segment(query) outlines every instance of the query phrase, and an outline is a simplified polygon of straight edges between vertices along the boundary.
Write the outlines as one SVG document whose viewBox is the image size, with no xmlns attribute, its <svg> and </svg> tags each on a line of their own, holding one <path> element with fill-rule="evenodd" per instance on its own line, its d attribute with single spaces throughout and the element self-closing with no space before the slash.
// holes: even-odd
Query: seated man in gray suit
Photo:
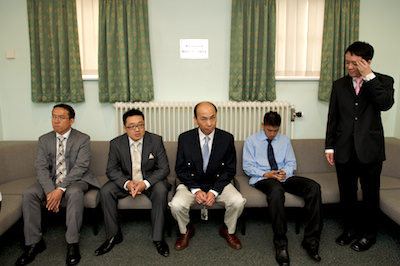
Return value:
<svg viewBox="0 0 400 266">
<path fill-rule="evenodd" d="M 162 137 L 145 131 L 145 124 L 143 112 L 133 109 L 126 112 L 123 116 L 124 129 L 126 133 L 112 140 L 111 139 L 107 168 L 106 173 L 110 181 L 103 186 L 100 191 L 101 199 L 101 204 L 104 214 L 106 236 L 107 240 L 95 251 L 95 255 L 101 255 L 110 251 L 114 246 L 122 241 L 122 234 L 118 222 L 118 216 L 117 207 L 118 199 L 130 196 L 135 198 L 137 194 L 143 194 L 150 198 L 152 202 L 152 207 L 151 216 L 153 228 L 153 241 L 159 253 L 166 258 L 169 254 L 169 248 L 163 237 L 165 214 L 167 206 L 168 183 L 166 178 L 170 171 L 166 152 L 163 144 Z"/>
<path fill-rule="evenodd" d="M 88 168 L 90 160 L 90 136 L 71 128 L 74 121 L 75 114 L 74 110 L 71 106 L 64 104 L 58 104 L 53 107 L 52 116 L 52 125 L 54 130 L 40 137 L 38 145 L 38 154 L 35 163 L 38 181 L 26 190 L 23 197 L 23 209 L 25 244 L 25 250 L 15 263 L 18 265 L 25 265 L 33 261 L 36 255 L 46 249 L 45 243 L 42 237 L 41 226 L 41 202 L 46 200 L 46 209 L 55 213 L 59 212 L 60 203 L 63 197 L 65 197 L 66 203 L 66 222 L 67 228 L 65 236 L 68 245 L 66 265 L 74 265 L 80 262 L 79 242 L 80 232 L 84 207 L 83 202 L 84 194 L 88 191 L 91 186 L 100 187 L 99 183 L 94 174 L 90 172 Z"/>
</svg>

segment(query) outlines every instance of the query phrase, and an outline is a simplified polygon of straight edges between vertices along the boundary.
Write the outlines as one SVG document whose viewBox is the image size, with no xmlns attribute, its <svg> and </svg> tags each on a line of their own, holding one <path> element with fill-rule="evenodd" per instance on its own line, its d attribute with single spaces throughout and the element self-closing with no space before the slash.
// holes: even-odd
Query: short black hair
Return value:
<svg viewBox="0 0 400 266">
<path fill-rule="evenodd" d="M 142 116 L 142 117 L 144 121 L 144 115 L 140 110 L 136 109 L 131 109 L 129 110 L 123 114 L 123 121 L 124 125 L 126 125 L 126 121 L 128 117 L 133 116 Z"/>
<path fill-rule="evenodd" d="M 367 61 L 372 60 L 374 53 L 374 49 L 369 43 L 357 41 L 353 43 L 346 49 L 345 54 L 349 51 L 352 56 L 354 54 L 361 57 L 365 60 Z"/>
<path fill-rule="evenodd" d="M 75 117 L 75 112 L 73 108 L 70 105 L 66 104 L 61 104 L 63 103 L 59 104 L 53 106 L 53 111 L 56 108 L 62 108 L 67 110 L 69 114 L 69 119 L 74 119 Z"/>
<path fill-rule="evenodd" d="M 275 127 L 280 127 L 281 123 L 281 117 L 277 112 L 271 111 L 266 113 L 265 113 L 264 117 L 264 121 L 263 122 L 264 126 L 268 126 L 267 125 Z"/>
<path fill-rule="evenodd" d="M 215 105 L 213 103 L 205 101 L 206 102 L 200 102 L 195 105 L 194 110 L 194 116 L 197 120 L 197 109 L 199 105 L 203 103 L 207 103 L 211 104 L 214 108 L 217 114 L 217 109 Z"/>
</svg>

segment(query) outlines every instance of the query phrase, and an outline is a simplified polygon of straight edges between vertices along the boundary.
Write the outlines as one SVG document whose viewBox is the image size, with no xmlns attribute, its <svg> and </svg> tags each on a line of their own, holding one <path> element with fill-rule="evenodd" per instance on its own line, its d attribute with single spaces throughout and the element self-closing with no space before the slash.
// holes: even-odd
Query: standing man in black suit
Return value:
<svg viewBox="0 0 400 266">
<path fill-rule="evenodd" d="M 36 255 L 46 249 L 45 243 L 42 237 L 41 226 L 41 202 L 46 200 L 46 210 L 59 213 L 60 202 L 64 196 L 66 201 L 66 224 L 67 228 L 65 236 L 67 244 L 67 257 L 66 261 L 67 265 L 74 265 L 80 262 L 79 242 L 80 232 L 84 207 L 83 199 L 84 193 L 88 191 L 91 186 L 100 187 L 98 180 L 88 169 L 90 160 L 90 136 L 71 128 L 74 122 L 75 114 L 74 110 L 71 106 L 64 104 L 58 104 L 53 107 L 52 116 L 52 125 L 54 130 L 44 135 L 39 138 L 37 159 L 36 157 L 35 164 L 38 181 L 26 190 L 23 197 L 23 208 L 25 247 L 25 252 L 17 260 L 16 265 L 25 265 L 33 261 Z"/>
<path fill-rule="evenodd" d="M 194 228 L 190 221 L 189 212 L 191 205 L 197 203 L 203 206 L 203 211 L 210 207 L 216 202 L 224 204 L 226 209 L 224 223 L 221 227 L 220 231 L 220 235 L 225 238 L 230 246 L 235 249 L 241 249 L 241 242 L 235 235 L 237 220 L 243 210 L 246 201 L 231 183 L 236 171 L 236 155 L 233 136 L 229 133 L 216 128 L 217 116 L 217 110 L 214 104 L 207 102 L 201 102 L 194 107 L 194 121 L 199 127 L 180 134 L 178 141 L 178 149 L 175 170 L 181 183 L 177 188 L 176 194 L 169 204 L 173 216 L 178 222 L 179 230 L 181 234 L 177 240 L 175 246 L 175 250 L 181 250 L 187 247 L 190 239 L 194 234 Z"/>
<path fill-rule="evenodd" d="M 106 240 L 95 252 L 96 255 L 101 255 L 110 251 L 114 246 L 123 241 L 121 230 L 118 223 L 118 214 L 117 207 L 118 199 L 130 196 L 134 198 L 139 194 L 145 194 L 152 202 L 152 207 L 151 216 L 153 229 L 152 238 L 157 250 L 162 256 L 169 257 L 169 248 L 163 237 L 164 229 L 165 214 L 167 207 L 168 184 L 167 177 L 170 171 L 167 157 L 163 142 L 162 137 L 145 131 L 145 124 L 143 112 L 133 109 L 126 112 L 123 116 L 124 129 L 126 133 L 112 140 L 111 139 L 107 168 L 106 173 L 110 181 L 103 186 L 100 191 L 102 210 L 103 208 L 106 236 Z"/>
<path fill-rule="evenodd" d="M 389 110 L 394 103 L 393 77 L 380 74 L 372 71 L 370 66 L 374 51 L 372 46 L 364 42 L 355 42 L 348 47 L 345 52 L 345 61 L 348 75 L 333 82 L 328 117 L 326 137 L 326 157 L 329 163 L 336 166 L 341 203 L 343 209 L 344 227 L 344 232 L 336 239 L 336 243 L 343 246 L 350 244 L 353 240 L 358 239 L 350 245 L 353 250 L 360 251 L 368 250 L 376 241 L 379 205 L 380 176 L 382 168 L 382 163 L 385 159 L 384 135 L 381 120 L 381 111 Z M 361 207 L 357 206 L 357 197 L 358 177 L 361 184 L 363 199 Z"/>
</svg>

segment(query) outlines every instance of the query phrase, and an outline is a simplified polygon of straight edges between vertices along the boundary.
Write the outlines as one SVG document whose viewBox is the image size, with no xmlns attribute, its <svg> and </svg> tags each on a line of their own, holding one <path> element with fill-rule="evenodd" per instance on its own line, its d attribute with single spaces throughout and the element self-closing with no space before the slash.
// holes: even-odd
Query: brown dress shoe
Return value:
<svg viewBox="0 0 400 266">
<path fill-rule="evenodd" d="M 242 245 L 239 239 L 233 234 L 229 234 L 228 229 L 223 226 L 221 226 L 220 232 L 220 236 L 224 237 L 230 246 L 235 249 L 241 249 Z"/>
<path fill-rule="evenodd" d="M 194 236 L 195 231 L 193 225 L 189 225 L 187 230 L 185 234 L 181 234 L 177 240 L 176 239 L 175 248 L 177 250 L 182 250 L 186 248 L 187 247 L 189 243 L 189 239 Z"/>
</svg>

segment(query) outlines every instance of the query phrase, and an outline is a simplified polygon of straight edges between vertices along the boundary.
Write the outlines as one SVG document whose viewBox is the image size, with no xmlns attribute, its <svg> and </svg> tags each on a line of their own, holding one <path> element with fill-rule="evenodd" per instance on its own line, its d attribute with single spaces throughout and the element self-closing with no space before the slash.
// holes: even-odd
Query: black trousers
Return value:
<svg viewBox="0 0 400 266">
<path fill-rule="evenodd" d="M 266 179 L 259 181 L 255 184 L 255 188 L 260 190 L 267 195 L 268 209 L 272 224 L 274 235 L 274 243 L 276 247 L 287 246 L 288 241 L 286 236 L 287 228 L 286 218 L 284 205 L 285 199 L 284 193 L 287 192 L 302 197 L 305 202 L 305 209 L 307 216 L 307 222 L 304 233 L 304 240 L 306 243 L 319 242 L 322 227 L 321 204 L 321 196 L 320 185 L 316 182 L 308 178 L 297 176 L 292 176 L 284 182 L 280 182 L 274 179 Z"/>
<path fill-rule="evenodd" d="M 110 181 L 101 188 L 100 193 L 101 205 L 103 210 L 106 236 L 106 240 L 116 235 L 119 229 L 118 214 L 117 203 L 118 205 L 118 199 L 131 196 L 128 192 L 120 188 L 111 181 Z M 153 233 L 152 234 L 153 241 L 160 241 L 163 239 L 163 235 L 165 219 L 165 215 L 167 208 L 167 200 L 168 190 L 166 182 L 158 182 L 150 187 L 148 190 L 143 191 L 143 194 L 147 196 L 152 202 L 151 216 Z"/>
<path fill-rule="evenodd" d="M 362 236 L 372 239 L 376 238 L 378 225 L 379 209 L 380 176 L 382 168 L 382 162 L 380 162 L 365 164 L 360 162 L 355 154 L 350 161 L 344 164 L 336 163 L 336 168 L 340 193 L 341 206 L 343 215 L 344 229 L 347 232 L 360 234 Z M 363 199 L 360 204 L 357 200 L 358 178 L 360 181 Z"/>
</svg>

